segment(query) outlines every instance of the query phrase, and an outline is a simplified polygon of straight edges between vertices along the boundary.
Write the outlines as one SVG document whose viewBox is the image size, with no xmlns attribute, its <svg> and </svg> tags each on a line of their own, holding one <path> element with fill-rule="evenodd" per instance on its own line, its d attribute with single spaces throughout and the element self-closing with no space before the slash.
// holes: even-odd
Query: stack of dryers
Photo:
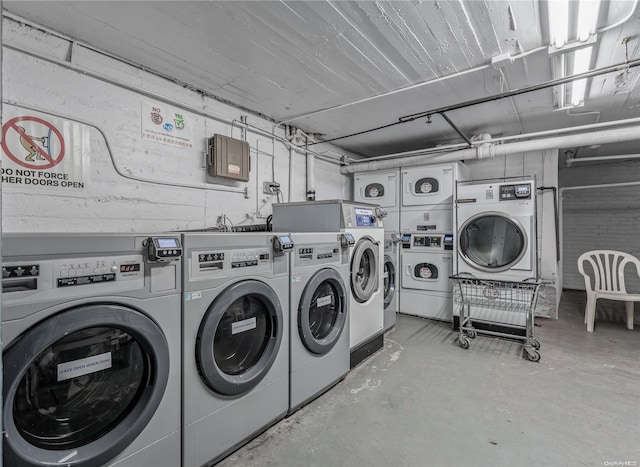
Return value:
<svg viewBox="0 0 640 467">
<path fill-rule="evenodd" d="M 183 467 L 194 467 L 216 462 L 286 415 L 289 407 L 289 252 L 293 247 L 291 235 L 265 233 L 184 233 L 183 332 Z M 159 461 L 156 465 L 169 465 Z"/>
<path fill-rule="evenodd" d="M 399 250 L 398 246 L 400 222 L 400 173 L 399 169 L 384 171 L 358 173 L 354 175 L 354 201 L 378 204 L 387 211 L 387 215 L 383 220 L 385 236 L 384 243 L 383 277 L 384 283 L 384 332 L 395 326 L 396 314 L 399 310 L 398 305 L 398 295 L 399 281 L 398 276 Z"/>
<path fill-rule="evenodd" d="M 379 206 L 365 203 L 358 203 L 339 200 L 322 201 L 279 204 L 273 204 L 273 229 L 281 231 L 302 232 L 339 232 L 344 245 L 349 247 L 349 285 L 351 293 L 349 301 L 351 368 L 382 347 L 383 343 L 383 270 L 382 266 L 384 233 Z"/>
<path fill-rule="evenodd" d="M 456 245 L 457 243 L 456 272 L 469 274 L 482 279 L 506 281 L 522 281 L 526 279 L 537 279 L 536 188 L 535 179 L 531 177 L 526 178 L 491 180 L 461 183 L 457 185 Z M 502 332 L 524 333 L 526 313 L 516 313 L 493 309 L 473 309 L 474 325 L 482 329 L 496 330 Z M 458 325 L 459 309 L 454 309 L 454 328 Z M 510 327 L 510 325 L 521 327 L 518 331 Z"/>
<path fill-rule="evenodd" d="M 349 276 L 348 245 L 342 245 L 341 234 L 337 233 L 295 233 L 295 247 L 290 256 L 290 376 L 289 409 L 290 413 L 307 403 L 341 380 L 350 370 L 349 327 Z"/>
<path fill-rule="evenodd" d="M 400 259 L 400 312 L 438 320 L 452 321 L 453 310 L 452 295 L 452 282 L 449 278 L 453 271 L 454 250 L 455 246 L 453 238 L 455 181 L 468 180 L 468 168 L 459 162 L 439 165 L 402 168 L 401 208 L 400 217 L 401 240 Z"/>
<path fill-rule="evenodd" d="M 3 399 L 3 466 L 112 466 L 180 466 L 180 298 L 182 249 L 178 235 L 159 236 L 136 234 L 7 234 L 3 236 L 2 329 L 4 378 Z"/>
</svg>

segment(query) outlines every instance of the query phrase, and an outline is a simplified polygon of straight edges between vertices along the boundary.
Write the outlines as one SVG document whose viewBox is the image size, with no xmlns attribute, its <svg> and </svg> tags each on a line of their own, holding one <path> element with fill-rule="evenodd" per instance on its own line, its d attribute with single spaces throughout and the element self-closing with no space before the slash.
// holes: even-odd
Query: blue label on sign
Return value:
<svg viewBox="0 0 640 467">
<path fill-rule="evenodd" d="M 164 130 L 169 132 L 173 130 L 174 126 L 170 123 L 165 123 L 163 126 Z"/>
</svg>

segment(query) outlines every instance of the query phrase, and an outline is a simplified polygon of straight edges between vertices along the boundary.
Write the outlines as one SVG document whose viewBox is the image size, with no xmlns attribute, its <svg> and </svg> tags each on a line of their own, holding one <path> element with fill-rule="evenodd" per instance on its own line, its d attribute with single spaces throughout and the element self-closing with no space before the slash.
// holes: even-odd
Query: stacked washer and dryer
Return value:
<svg viewBox="0 0 640 467">
<path fill-rule="evenodd" d="M 456 272 L 469 274 L 486 279 L 510 281 L 520 281 L 538 278 L 537 259 L 536 192 L 536 183 L 533 177 L 491 180 L 457 183 L 456 241 L 458 253 L 456 257 Z M 495 329 L 502 332 L 524 333 L 526 314 L 492 309 L 474 309 L 474 326 L 483 329 Z M 459 308 L 454 308 L 454 327 L 458 326 Z M 500 330 L 501 323 L 507 326 Z M 516 326 L 515 330 L 508 326 Z"/>
<path fill-rule="evenodd" d="M 90 466 L 118 465 L 123 466 L 180 465 L 180 398 L 180 324 L 181 249 L 179 235 L 108 234 L 4 234 L 3 238 L 2 329 L 4 378 L 3 397 L 3 466 L 67 465 Z"/>
<path fill-rule="evenodd" d="M 384 321 L 383 330 L 388 332 L 396 323 L 396 314 L 399 310 L 399 302 L 398 298 L 399 280 L 398 268 L 399 260 L 400 198 L 400 173 L 399 169 L 385 171 L 358 173 L 354 175 L 354 201 L 376 204 L 387 210 L 387 216 L 383 219 L 384 233 L 384 258 L 383 262 L 384 304 Z"/>
<path fill-rule="evenodd" d="M 297 232 L 328 232 L 340 239 L 342 246 L 349 250 L 345 254 L 349 269 L 349 331 L 350 365 L 352 368 L 383 346 L 384 303 L 382 287 L 383 281 L 383 269 L 380 264 L 383 256 L 384 232 L 381 219 L 383 213 L 377 205 L 336 200 L 273 204 L 273 230 L 278 231 L 290 231 L 295 238 Z"/>
<path fill-rule="evenodd" d="M 400 261 L 400 309 L 402 313 L 452 322 L 453 317 L 453 285 L 450 277 L 453 272 L 455 250 L 454 235 L 454 201 L 456 181 L 468 179 L 468 168 L 460 163 L 450 163 L 440 165 L 411 167 L 402 169 L 402 180 L 400 222 L 401 238 Z"/>
</svg>

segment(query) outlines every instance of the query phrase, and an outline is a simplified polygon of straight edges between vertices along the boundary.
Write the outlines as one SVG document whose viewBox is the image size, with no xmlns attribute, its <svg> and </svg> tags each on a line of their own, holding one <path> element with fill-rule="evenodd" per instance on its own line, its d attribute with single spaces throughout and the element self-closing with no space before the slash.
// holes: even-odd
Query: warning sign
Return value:
<svg viewBox="0 0 640 467">
<path fill-rule="evenodd" d="M 170 107 L 167 105 L 158 103 L 142 102 L 141 114 L 142 118 L 141 125 L 143 140 L 151 141 L 173 146 L 177 146 L 186 149 L 193 148 L 193 117 L 180 109 Z"/>
<path fill-rule="evenodd" d="M 84 189 L 89 163 L 88 150 L 89 142 L 88 133 L 81 124 L 49 115 L 33 112 L 26 113 L 23 109 L 11 106 L 5 106 L 3 116 L 4 124 L 2 128 L 2 182 L 6 185 L 13 185 L 73 189 Z"/>
</svg>

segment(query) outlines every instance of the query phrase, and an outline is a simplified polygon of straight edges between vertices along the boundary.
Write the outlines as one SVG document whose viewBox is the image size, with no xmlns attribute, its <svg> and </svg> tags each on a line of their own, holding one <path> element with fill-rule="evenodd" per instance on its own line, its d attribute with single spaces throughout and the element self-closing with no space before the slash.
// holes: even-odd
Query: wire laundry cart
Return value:
<svg viewBox="0 0 640 467">
<path fill-rule="evenodd" d="M 524 355 L 528 360 L 536 362 L 540 360 L 540 344 L 534 335 L 534 313 L 540 282 L 532 278 L 519 282 L 501 280 L 477 278 L 467 272 L 450 276 L 456 285 L 454 296 L 455 303 L 459 304 L 460 314 L 460 322 L 458 336 L 458 344 L 464 349 L 468 349 L 470 345 L 470 338 L 474 338 L 479 334 L 520 340 L 524 341 Z M 490 330 L 478 329 L 474 327 L 474 323 L 497 324 L 504 328 L 515 330 L 525 330 L 525 336 Z M 508 319 L 493 320 L 491 314 Z"/>
</svg>

